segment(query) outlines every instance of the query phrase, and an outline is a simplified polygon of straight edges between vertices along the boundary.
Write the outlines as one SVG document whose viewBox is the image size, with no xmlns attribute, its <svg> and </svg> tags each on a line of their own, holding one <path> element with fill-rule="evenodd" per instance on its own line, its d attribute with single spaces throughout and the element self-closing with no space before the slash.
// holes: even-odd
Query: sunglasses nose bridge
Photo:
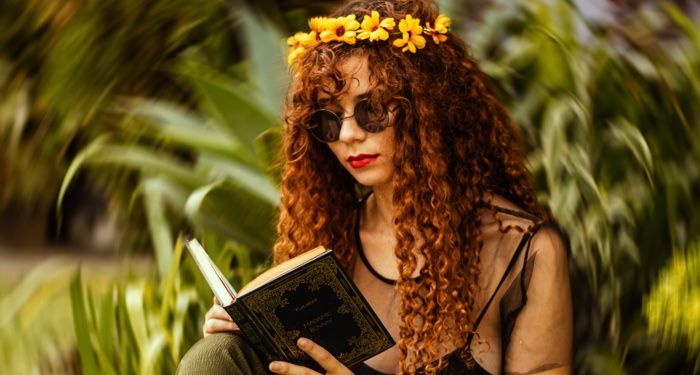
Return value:
<svg viewBox="0 0 700 375">
<path fill-rule="evenodd" d="M 344 142 L 352 142 L 358 140 L 364 139 L 366 136 L 365 132 L 360 125 L 357 120 L 356 113 L 345 116 L 337 116 L 339 123 L 339 129 L 338 140 Z"/>
<path fill-rule="evenodd" d="M 341 124 L 342 124 L 344 120 L 349 119 L 355 117 L 355 113 L 352 114 L 347 116 L 338 116 L 338 119 Z"/>
</svg>

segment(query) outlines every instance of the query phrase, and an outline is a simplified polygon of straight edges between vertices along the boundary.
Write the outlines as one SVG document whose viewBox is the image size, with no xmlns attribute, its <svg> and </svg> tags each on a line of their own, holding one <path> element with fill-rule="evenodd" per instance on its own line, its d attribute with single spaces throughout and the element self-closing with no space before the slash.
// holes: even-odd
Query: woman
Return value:
<svg viewBox="0 0 700 375">
<path fill-rule="evenodd" d="M 280 262 L 321 244 L 331 247 L 396 341 L 398 345 L 349 370 L 318 345 L 303 338 L 298 344 L 330 374 L 383 374 L 388 373 L 469 374 L 473 373 L 564 374 L 571 372 L 572 314 L 566 250 L 556 230 L 546 225 L 546 213 L 537 206 L 517 139 L 505 110 L 487 87 L 486 79 L 466 53 L 465 45 L 448 30 L 450 22 L 430 1 L 357 0 L 339 8 L 331 18 L 312 18 L 309 33 L 298 33 L 290 39 L 290 61 L 296 74 L 286 109 L 285 142 L 286 163 L 281 188 L 282 200 L 274 262 Z M 214 305 L 207 314 L 203 332 L 207 337 L 190 351 L 179 368 L 184 374 L 197 369 L 209 373 L 216 366 L 235 373 L 307 374 L 313 371 L 285 362 L 262 363 L 241 338 L 224 332 L 238 330 L 221 306 Z"/>
</svg>

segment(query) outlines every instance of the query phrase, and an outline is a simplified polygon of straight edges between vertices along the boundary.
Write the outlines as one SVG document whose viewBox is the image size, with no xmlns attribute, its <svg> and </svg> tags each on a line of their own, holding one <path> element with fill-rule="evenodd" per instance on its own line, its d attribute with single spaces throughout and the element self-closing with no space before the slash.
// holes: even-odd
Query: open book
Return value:
<svg viewBox="0 0 700 375">
<path fill-rule="evenodd" d="M 318 365 L 295 345 L 299 337 L 307 337 L 325 348 L 346 366 L 350 367 L 375 355 L 393 346 L 394 341 L 357 288 L 328 249 L 318 247 L 277 265 L 266 271 L 236 292 L 196 239 L 185 240 L 187 247 L 214 294 L 264 361 L 281 360 L 317 369 Z"/>
</svg>

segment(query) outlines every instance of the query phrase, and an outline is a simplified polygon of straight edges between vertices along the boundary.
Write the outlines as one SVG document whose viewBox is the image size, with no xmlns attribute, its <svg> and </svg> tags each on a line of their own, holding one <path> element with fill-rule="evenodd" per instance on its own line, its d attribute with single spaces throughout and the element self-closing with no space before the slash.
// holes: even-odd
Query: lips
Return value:
<svg viewBox="0 0 700 375">
<path fill-rule="evenodd" d="M 357 154 L 359 155 L 354 155 L 347 158 L 347 160 L 351 167 L 356 168 L 361 168 L 367 166 L 379 157 L 379 154 Z"/>
</svg>

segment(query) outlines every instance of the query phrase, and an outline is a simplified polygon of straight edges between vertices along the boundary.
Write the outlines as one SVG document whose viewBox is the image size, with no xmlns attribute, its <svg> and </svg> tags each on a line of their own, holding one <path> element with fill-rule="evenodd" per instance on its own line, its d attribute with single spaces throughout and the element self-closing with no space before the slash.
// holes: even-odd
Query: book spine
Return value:
<svg viewBox="0 0 700 375">
<path fill-rule="evenodd" d="M 262 358 L 268 363 L 277 360 L 285 360 L 286 358 L 271 344 L 272 340 L 268 335 L 265 330 L 250 313 L 243 302 L 239 300 L 225 307 L 226 310 Z"/>
</svg>

